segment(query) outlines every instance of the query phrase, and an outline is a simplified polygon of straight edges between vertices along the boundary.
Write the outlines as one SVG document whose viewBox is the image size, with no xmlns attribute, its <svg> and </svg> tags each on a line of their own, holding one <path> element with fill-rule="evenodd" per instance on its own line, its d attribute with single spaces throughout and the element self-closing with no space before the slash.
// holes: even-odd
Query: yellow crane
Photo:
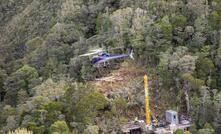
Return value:
<svg viewBox="0 0 221 134">
<path fill-rule="evenodd" d="M 150 119 L 150 114 L 149 103 L 149 99 L 148 84 L 148 77 L 146 74 L 144 77 L 144 81 L 145 95 L 145 104 L 146 118 L 146 125 L 149 126 L 150 126 L 150 122 L 151 124 Z"/>
<path fill-rule="evenodd" d="M 144 81 L 145 95 L 145 104 L 146 118 L 146 125 L 149 126 L 151 125 L 151 115 L 153 119 L 153 124 L 154 126 L 158 126 L 158 120 L 154 114 L 150 111 L 149 100 L 149 96 L 148 81 L 148 76 L 146 75 L 144 75 Z"/>
</svg>

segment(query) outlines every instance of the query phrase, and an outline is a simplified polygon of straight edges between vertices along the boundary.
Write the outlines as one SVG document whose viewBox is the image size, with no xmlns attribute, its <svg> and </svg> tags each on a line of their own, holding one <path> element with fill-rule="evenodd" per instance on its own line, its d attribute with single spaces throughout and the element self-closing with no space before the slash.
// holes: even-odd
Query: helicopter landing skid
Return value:
<svg viewBox="0 0 221 134">
<path fill-rule="evenodd" d="M 105 68 L 111 65 L 109 62 L 104 62 L 102 63 L 94 64 L 93 67 L 98 68 Z"/>
</svg>

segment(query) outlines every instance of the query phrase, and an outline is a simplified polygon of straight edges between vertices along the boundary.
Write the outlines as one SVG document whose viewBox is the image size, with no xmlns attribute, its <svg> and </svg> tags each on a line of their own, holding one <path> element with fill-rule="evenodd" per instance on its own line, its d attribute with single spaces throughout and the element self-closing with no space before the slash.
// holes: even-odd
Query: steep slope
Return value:
<svg viewBox="0 0 221 134">
<path fill-rule="evenodd" d="M 71 132 L 76 133 L 87 133 L 92 129 L 94 133 L 119 133 L 120 125 L 137 116 L 143 119 L 144 111 L 144 93 L 142 81 L 143 73 L 148 73 L 150 80 L 150 89 L 151 107 L 154 112 L 159 111 L 161 115 L 167 109 L 173 109 L 191 116 L 196 127 L 193 128 L 192 133 L 211 131 L 221 132 L 220 100 L 221 88 L 221 4 L 220 0 L 103 0 L 0 0 L 0 107 L 0 126 L 2 133 L 21 127 L 25 127 L 36 133 L 63 133 Z M 100 70 L 93 67 L 90 63 L 90 57 L 79 58 L 79 54 L 87 53 L 93 47 L 100 47 L 108 49 L 117 47 L 130 48 L 134 48 L 135 54 L 135 61 L 119 60 L 114 61 L 115 65 Z M 115 53 L 122 53 L 123 50 Z"/>
<path fill-rule="evenodd" d="M 52 26 L 57 22 L 57 12 L 60 8 L 60 1 L 49 1 L 45 0 L 41 1 L 26 1 L 28 2 L 23 1 L 20 3 L 25 3 L 22 7 L 23 10 L 15 11 L 17 13 L 10 15 L 12 16 L 6 14 L 7 22 L 5 22 L 3 26 L 0 27 L 0 31 L 1 40 L 0 38 L 1 52 L 1 67 L 2 65 L 4 69 L 5 68 L 9 67 L 14 64 L 13 62 L 20 59 L 24 56 L 26 49 L 25 43 L 29 40 L 33 38 L 38 36 L 43 37 L 43 35 L 47 33 Z M 19 5 L 15 5 L 15 6 L 12 10 L 11 8 L 6 6 L 6 10 L 13 11 L 14 8 L 19 8 Z M 15 2 L 17 4 L 21 2 Z M 6 3 L 4 4 L 9 4 L 10 6 L 10 3 Z M 16 66 L 15 69 L 17 68 Z M 15 68 L 10 68 L 13 69 Z"/>
<path fill-rule="evenodd" d="M 107 98 L 112 99 L 119 97 L 125 98 L 125 99 L 129 106 L 128 107 L 128 111 L 127 116 L 131 117 L 130 118 L 130 119 L 134 119 L 136 117 L 140 117 L 142 120 L 145 114 L 144 107 L 145 100 L 144 99 L 144 87 L 143 78 L 146 73 L 147 75 L 147 70 L 141 66 L 136 65 L 133 61 L 127 61 L 122 63 L 119 69 L 111 71 L 106 77 L 98 78 L 93 81 L 89 81 L 90 84 L 94 86 L 99 91 L 104 94 Z M 163 117 L 166 110 L 170 108 L 170 106 L 171 102 L 166 102 L 166 100 L 170 100 L 167 97 L 168 93 L 161 91 L 155 87 L 154 83 L 152 83 L 155 76 L 152 74 L 148 74 L 149 78 L 150 106 L 151 111 Z"/>
</svg>

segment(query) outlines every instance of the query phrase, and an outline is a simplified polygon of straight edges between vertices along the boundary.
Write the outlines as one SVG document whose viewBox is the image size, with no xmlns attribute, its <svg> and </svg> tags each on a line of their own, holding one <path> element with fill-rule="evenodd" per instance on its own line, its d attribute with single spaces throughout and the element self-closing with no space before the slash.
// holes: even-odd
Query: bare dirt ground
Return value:
<svg viewBox="0 0 221 134">
<path fill-rule="evenodd" d="M 144 94 L 143 77 L 146 73 L 146 69 L 139 66 L 138 66 L 132 62 L 123 62 L 118 70 L 116 70 L 112 71 L 108 76 L 96 79 L 94 81 L 90 81 L 90 85 L 91 83 L 98 91 L 102 93 L 106 96 L 112 96 L 119 95 L 122 97 L 127 99 L 127 102 L 131 107 L 127 114 L 128 114 L 129 117 L 141 117 L 146 114 L 144 114 Z M 160 92 L 154 95 L 154 93 L 156 89 L 152 88 L 150 83 L 149 91 L 150 105 L 150 106 L 152 113 L 156 113 L 161 115 L 164 116 L 165 109 L 166 111 L 168 107 L 168 105 L 163 98 Z"/>
<path fill-rule="evenodd" d="M 115 70 L 109 74 L 109 76 L 96 79 L 95 80 L 90 82 L 92 84 L 101 92 L 105 94 L 109 92 L 117 92 L 123 88 L 121 87 L 126 87 L 131 86 L 131 84 L 135 82 L 137 79 L 142 80 L 143 77 L 145 73 L 145 69 L 137 66 L 133 63 L 129 63 L 125 62 L 123 64 L 122 62 L 120 69 L 116 70 Z"/>
</svg>

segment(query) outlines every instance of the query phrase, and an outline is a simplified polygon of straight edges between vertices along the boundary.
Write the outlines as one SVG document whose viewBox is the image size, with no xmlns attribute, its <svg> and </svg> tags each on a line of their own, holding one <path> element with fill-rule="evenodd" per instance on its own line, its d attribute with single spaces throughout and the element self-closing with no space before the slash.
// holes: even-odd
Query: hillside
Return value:
<svg viewBox="0 0 221 134">
<path fill-rule="evenodd" d="M 144 119 L 144 100 L 143 75 L 148 73 L 150 86 L 150 110 L 163 116 L 165 110 L 172 109 L 191 117 L 193 122 L 190 132 L 194 134 L 221 133 L 221 4 L 220 0 L 110 0 L 4 0 L 0 0 L 0 109 L 0 134 L 22 128 L 34 133 L 44 134 L 48 133 L 99 134 L 111 134 L 120 133 L 120 127 L 125 123 L 135 118 Z M 79 56 L 89 52 L 95 48 L 102 48 L 114 55 L 126 53 L 132 47 L 134 51 L 134 60 L 124 58 L 111 61 L 107 67 L 96 68 L 91 63 L 92 56 L 84 57 Z"/>
</svg>

